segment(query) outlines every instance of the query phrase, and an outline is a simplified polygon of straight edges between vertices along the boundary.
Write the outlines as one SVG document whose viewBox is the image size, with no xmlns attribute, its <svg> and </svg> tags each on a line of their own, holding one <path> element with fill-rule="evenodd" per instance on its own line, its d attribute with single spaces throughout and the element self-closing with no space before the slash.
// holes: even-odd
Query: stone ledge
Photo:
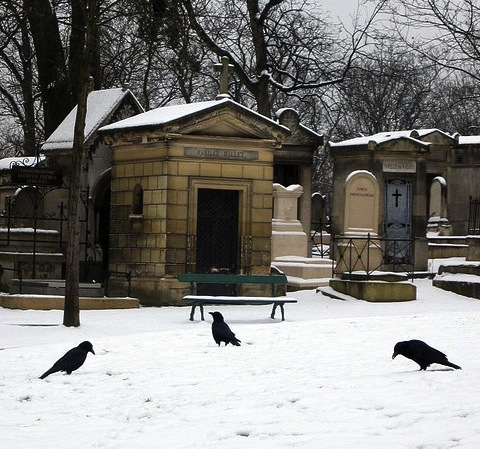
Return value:
<svg viewBox="0 0 480 449">
<path fill-rule="evenodd" d="M 405 282 L 364 281 L 344 280 L 335 278 L 329 281 L 330 287 L 339 292 L 359 299 L 371 302 L 399 302 L 416 300 L 416 287 L 413 283 Z"/>
<path fill-rule="evenodd" d="M 319 278 L 305 279 L 297 277 L 291 276 L 287 276 L 288 282 L 287 287 L 287 291 L 293 291 L 311 289 L 329 285 L 330 277 L 326 278 Z"/>
<path fill-rule="evenodd" d="M 360 272 L 342 273 L 341 278 L 342 280 L 357 281 L 366 281 L 370 282 L 374 281 L 397 282 L 408 281 L 409 277 L 407 273 L 401 272 L 388 272 L 376 271 L 369 274 L 362 271 Z"/>
<path fill-rule="evenodd" d="M 458 294 L 464 296 L 473 298 L 480 299 L 480 278 L 479 282 L 462 280 L 458 280 L 452 279 L 452 276 L 448 276 L 447 278 L 439 279 L 434 279 L 432 283 L 434 287 L 435 287 Z"/>
<path fill-rule="evenodd" d="M 0 306 L 8 309 L 33 310 L 64 310 L 64 297 L 51 295 L 28 295 L 0 294 Z M 139 301 L 137 298 L 119 297 L 105 297 L 101 298 L 95 297 L 79 297 L 80 310 L 95 310 L 118 309 L 122 309 L 139 308 Z"/>
</svg>

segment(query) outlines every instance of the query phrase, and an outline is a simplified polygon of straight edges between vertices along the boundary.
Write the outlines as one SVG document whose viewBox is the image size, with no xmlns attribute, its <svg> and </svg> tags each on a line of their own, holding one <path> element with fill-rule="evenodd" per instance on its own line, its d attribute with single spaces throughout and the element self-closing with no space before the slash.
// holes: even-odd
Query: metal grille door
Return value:
<svg viewBox="0 0 480 449">
<path fill-rule="evenodd" d="M 198 189 L 197 227 L 196 250 L 196 272 L 201 273 L 238 273 L 238 225 L 239 191 L 233 190 Z M 220 291 L 211 291 L 205 294 L 233 294 L 231 285 Z M 202 290 L 217 287 L 207 284 L 203 287 L 197 286 Z"/>
<path fill-rule="evenodd" d="M 390 242 L 387 248 L 385 248 L 385 257 L 387 263 L 407 263 L 411 260 L 412 254 L 410 241 L 412 233 L 412 181 L 403 179 L 386 180 L 385 199 L 385 236 Z"/>
</svg>

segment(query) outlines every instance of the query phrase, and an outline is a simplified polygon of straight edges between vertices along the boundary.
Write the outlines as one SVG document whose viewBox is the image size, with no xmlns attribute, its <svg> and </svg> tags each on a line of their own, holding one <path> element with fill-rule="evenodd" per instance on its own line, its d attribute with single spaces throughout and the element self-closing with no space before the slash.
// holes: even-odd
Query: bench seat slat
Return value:
<svg viewBox="0 0 480 449">
<path fill-rule="evenodd" d="M 295 303 L 298 301 L 296 299 L 292 299 L 289 297 L 269 297 L 225 296 L 192 295 L 188 295 L 182 298 L 186 301 L 194 301 L 199 303 L 201 302 L 205 304 L 256 304 L 260 305 L 265 304 L 272 304 L 276 302 L 279 303 Z"/>
<path fill-rule="evenodd" d="M 199 273 L 198 273 L 181 273 L 177 275 L 178 280 L 182 282 L 207 283 L 222 284 L 246 284 L 250 283 L 255 284 L 287 284 L 287 279 L 285 275 L 271 275 L 267 274 L 263 275 L 252 275 L 230 274 Z"/>
<path fill-rule="evenodd" d="M 273 304 L 271 315 L 272 320 L 274 318 L 277 307 L 280 307 L 282 316 L 282 321 L 284 321 L 284 303 L 297 303 L 298 300 L 283 296 L 281 297 L 242 297 L 220 296 L 188 295 L 182 298 L 183 300 L 191 302 L 192 306 L 190 316 L 190 321 L 194 320 L 195 307 L 200 307 L 201 315 L 201 319 L 204 320 L 204 311 L 203 306 L 206 305 L 222 304 L 227 305 L 260 305 Z"/>
<path fill-rule="evenodd" d="M 203 306 L 216 304 L 233 305 L 260 305 L 273 304 L 271 318 L 274 318 L 277 307 L 280 307 L 282 315 L 282 322 L 284 319 L 284 303 L 296 303 L 298 300 L 285 296 L 275 296 L 275 285 L 285 285 L 289 282 L 285 275 L 269 274 L 248 275 L 236 274 L 200 273 L 181 273 L 176 276 L 180 282 L 186 282 L 190 283 L 190 290 L 191 294 L 183 297 L 183 300 L 188 301 L 192 303 L 190 318 L 193 322 L 196 306 L 200 307 L 201 315 L 201 319 L 204 320 L 204 313 Z M 272 289 L 270 297 L 261 296 L 231 296 L 199 295 L 195 295 L 196 285 L 201 283 L 224 284 L 270 284 Z"/>
</svg>

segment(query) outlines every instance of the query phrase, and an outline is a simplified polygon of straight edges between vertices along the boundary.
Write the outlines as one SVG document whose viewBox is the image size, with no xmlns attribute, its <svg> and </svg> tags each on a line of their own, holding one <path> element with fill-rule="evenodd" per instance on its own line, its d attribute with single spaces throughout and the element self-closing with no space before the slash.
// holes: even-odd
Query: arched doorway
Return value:
<svg viewBox="0 0 480 449">
<path fill-rule="evenodd" d="M 106 271 L 108 270 L 109 258 L 110 219 L 111 191 L 111 170 L 106 170 L 99 178 L 92 188 L 92 198 L 94 210 L 94 226 L 95 232 L 93 238 L 95 249 L 95 280 L 100 281 L 104 280 Z"/>
</svg>

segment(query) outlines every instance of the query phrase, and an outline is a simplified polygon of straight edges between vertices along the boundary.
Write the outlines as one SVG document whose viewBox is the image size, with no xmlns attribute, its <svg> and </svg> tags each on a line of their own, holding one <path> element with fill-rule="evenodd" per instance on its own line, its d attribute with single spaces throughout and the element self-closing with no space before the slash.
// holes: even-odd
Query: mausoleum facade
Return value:
<svg viewBox="0 0 480 449">
<path fill-rule="evenodd" d="M 480 140 L 479 136 L 467 136 L 451 135 L 437 129 L 424 129 L 409 131 L 387 132 L 364 136 L 340 142 L 329 142 L 327 146 L 334 160 L 334 188 L 332 222 L 333 233 L 338 236 L 354 236 L 359 237 L 369 234 L 380 239 L 411 239 L 414 243 L 411 260 L 416 270 L 427 270 L 428 246 L 427 236 L 429 232 L 441 235 L 467 235 L 470 231 L 469 226 L 470 202 L 472 197 L 477 197 L 480 190 L 480 179 L 478 175 Z M 386 264 L 383 269 L 391 268 Z"/>
<path fill-rule="evenodd" d="M 313 153 L 321 142 L 321 136 L 298 126 L 298 115 L 287 116 L 296 123 L 299 139 L 287 148 L 282 145 L 291 137 L 292 131 L 280 121 L 270 120 L 227 98 L 217 100 L 159 108 L 99 129 L 104 142 L 112 151 L 110 241 L 109 262 L 110 271 L 132 272 L 132 292 L 146 305 L 179 304 L 189 286 L 176 281 L 177 274 L 184 272 L 265 274 L 271 272 L 272 198 L 276 164 L 291 165 L 296 177 L 305 181 L 310 192 Z M 304 221 L 310 225 L 309 196 L 303 206 Z M 259 294 L 263 286 L 257 286 Z"/>
</svg>

